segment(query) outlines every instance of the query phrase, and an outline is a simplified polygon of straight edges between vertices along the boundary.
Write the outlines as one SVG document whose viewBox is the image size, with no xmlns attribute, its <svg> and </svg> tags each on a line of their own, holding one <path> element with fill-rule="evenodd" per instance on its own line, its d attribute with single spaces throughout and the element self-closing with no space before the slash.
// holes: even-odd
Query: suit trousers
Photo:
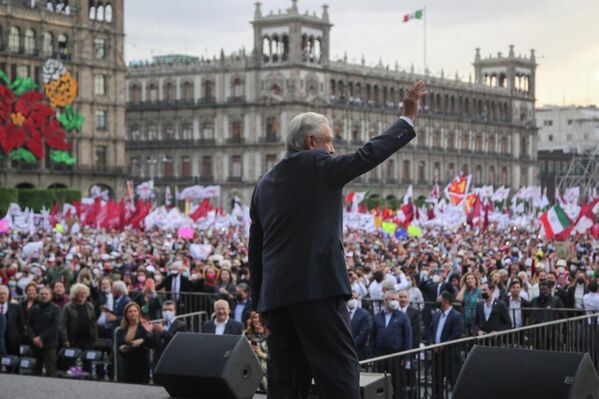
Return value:
<svg viewBox="0 0 599 399">
<path fill-rule="evenodd" d="M 46 375 L 50 377 L 56 377 L 57 373 L 57 348 L 48 348 L 46 347 L 40 348 L 34 347 L 34 353 L 36 360 L 35 373 L 42 376 L 42 368 L 45 367 L 46 371 Z"/>
<path fill-rule="evenodd" d="M 321 399 L 359 399 L 359 365 L 351 332 L 349 316 L 344 299 L 339 296 L 289 305 L 264 312 L 269 334 L 267 341 L 269 356 L 267 367 L 269 399 L 307 399 L 312 378 L 316 381 L 316 388 Z"/>
</svg>

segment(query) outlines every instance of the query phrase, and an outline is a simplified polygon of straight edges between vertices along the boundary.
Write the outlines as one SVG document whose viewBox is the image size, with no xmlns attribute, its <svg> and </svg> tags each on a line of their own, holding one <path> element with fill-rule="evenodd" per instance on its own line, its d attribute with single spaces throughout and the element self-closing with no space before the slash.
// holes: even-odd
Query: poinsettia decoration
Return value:
<svg viewBox="0 0 599 399">
<path fill-rule="evenodd" d="M 75 158 L 68 153 L 71 144 L 67 141 L 67 131 L 74 131 L 79 132 L 84 122 L 84 118 L 72 107 L 77 88 L 77 83 L 66 70 L 62 62 L 55 60 L 49 60 L 45 63 L 43 76 L 46 96 L 41 92 L 35 91 L 38 87 L 31 78 L 18 77 L 11 83 L 5 73 L 0 70 L 0 155 L 6 154 L 10 160 L 32 163 L 44 158 L 46 149 L 50 150 L 49 157 L 52 162 L 70 165 L 75 164 Z M 59 83 L 64 81 L 68 82 L 69 90 L 64 91 Z"/>
<path fill-rule="evenodd" d="M 18 96 L 6 86 L 0 86 L 0 144 L 5 154 L 9 155 L 14 150 L 22 149 L 31 152 L 37 159 L 44 159 L 45 145 L 52 149 L 64 151 L 69 149 L 70 145 L 66 138 L 66 133 L 57 119 L 55 111 L 45 102 L 45 98 L 42 93 L 34 91 L 28 91 Z M 32 160 L 29 156 L 22 160 Z"/>
</svg>

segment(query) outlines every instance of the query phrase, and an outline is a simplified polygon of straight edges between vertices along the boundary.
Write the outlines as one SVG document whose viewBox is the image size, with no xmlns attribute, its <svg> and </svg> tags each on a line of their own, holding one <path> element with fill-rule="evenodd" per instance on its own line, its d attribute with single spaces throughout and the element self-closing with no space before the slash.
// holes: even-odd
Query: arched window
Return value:
<svg viewBox="0 0 599 399">
<path fill-rule="evenodd" d="M 212 81 L 208 80 L 204 82 L 204 99 L 208 100 L 212 100 L 213 98 L 213 90 L 214 84 Z"/>
<path fill-rule="evenodd" d="M 137 84 L 133 84 L 130 86 L 129 93 L 129 101 L 134 103 L 138 103 L 141 102 L 141 93 L 142 95 L 141 87 Z"/>
<path fill-rule="evenodd" d="M 281 90 L 278 84 L 277 85 L 276 83 L 271 86 L 271 93 L 275 95 L 281 95 Z"/>
<path fill-rule="evenodd" d="M 168 178 L 172 178 L 174 175 L 174 167 L 173 158 L 170 156 L 165 156 L 163 159 L 163 176 L 161 177 Z"/>
<path fill-rule="evenodd" d="M 97 7 L 96 16 L 96 20 L 100 21 L 104 21 L 105 15 L 105 11 L 104 7 L 102 3 L 99 3 Z"/>
<path fill-rule="evenodd" d="M 154 102 L 158 101 L 158 88 L 156 84 L 152 83 L 150 83 L 147 88 L 146 99 L 146 101 L 153 102 Z"/>
<path fill-rule="evenodd" d="M 95 20 L 96 18 L 96 8 L 94 2 L 90 3 L 89 15 L 89 19 L 91 20 Z"/>
<path fill-rule="evenodd" d="M 266 119 L 266 134 L 267 140 L 275 140 L 278 132 L 278 127 L 279 129 L 277 117 L 271 116 Z"/>
<path fill-rule="evenodd" d="M 182 95 L 182 99 L 185 101 L 193 101 L 194 97 L 194 88 L 193 83 L 189 82 L 184 82 L 182 85 L 181 91 Z"/>
<path fill-rule="evenodd" d="M 139 158 L 135 157 L 134 157 L 130 159 L 130 164 L 131 172 L 132 176 L 139 176 L 141 175 L 141 171 Z"/>
<path fill-rule="evenodd" d="M 69 54 L 68 47 L 68 37 L 64 34 L 60 34 L 57 41 L 58 47 L 58 53 L 60 58 L 64 60 L 68 59 Z"/>
<path fill-rule="evenodd" d="M 235 98 L 239 98 L 243 96 L 243 83 L 241 79 L 239 78 L 235 78 L 232 83 L 232 89 L 233 95 Z"/>
<path fill-rule="evenodd" d="M 164 99 L 165 101 L 170 102 L 174 101 L 176 98 L 176 94 L 175 85 L 171 82 L 166 82 L 163 88 L 164 94 L 163 92 Z"/>
<path fill-rule="evenodd" d="M 30 29 L 29 29 L 25 31 L 24 46 L 25 53 L 29 55 L 33 55 L 35 53 L 36 49 L 36 35 L 34 30 Z"/>
<path fill-rule="evenodd" d="M 42 47 L 41 51 L 43 56 L 48 57 L 52 56 L 53 54 L 53 48 L 54 46 L 53 41 L 53 37 L 52 33 L 48 32 L 44 32 L 42 35 Z"/>
<path fill-rule="evenodd" d="M 105 7 L 105 16 L 104 18 L 106 22 L 112 22 L 113 16 L 113 11 L 112 7 L 110 3 L 107 3 Z"/>
<path fill-rule="evenodd" d="M 193 130 L 192 125 L 188 122 L 184 122 L 181 129 L 182 133 L 182 139 L 185 140 L 192 140 L 193 138 Z"/>
<path fill-rule="evenodd" d="M 20 52 L 21 50 L 21 44 L 20 29 L 16 27 L 12 26 L 14 27 L 11 27 L 9 33 L 8 46 L 10 51 L 13 52 Z"/>
</svg>

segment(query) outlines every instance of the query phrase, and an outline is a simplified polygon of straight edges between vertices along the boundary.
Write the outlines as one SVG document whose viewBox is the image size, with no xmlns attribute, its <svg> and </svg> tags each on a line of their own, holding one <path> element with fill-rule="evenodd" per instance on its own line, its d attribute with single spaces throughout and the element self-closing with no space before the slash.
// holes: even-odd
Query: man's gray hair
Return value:
<svg viewBox="0 0 599 399">
<path fill-rule="evenodd" d="M 398 292 L 395 290 L 389 290 L 384 293 L 384 300 L 386 300 L 391 296 L 398 295 Z"/>
<path fill-rule="evenodd" d="M 114 288 L 112 289 L 116 289 L 122 296 L 125 296 L 129 294 L 127 286 L 124 282 L 119 280 L 120 281 L 115 281 L 112 286 Z"/>
<path fill-rule="evenodd" d="M 286 138 L 286 149 L 293 152 L 304 151 L 308 149 L 305 142 L 305 139 L 308 134 L 321 135 L 321 126 L 329 123 L 328 119 L 323 115 L 312 112 L 305 112 L 307 113 L 302 113 L 294 117 L 291 121 L 289 127 L 289 131 Z"/>
</svg>

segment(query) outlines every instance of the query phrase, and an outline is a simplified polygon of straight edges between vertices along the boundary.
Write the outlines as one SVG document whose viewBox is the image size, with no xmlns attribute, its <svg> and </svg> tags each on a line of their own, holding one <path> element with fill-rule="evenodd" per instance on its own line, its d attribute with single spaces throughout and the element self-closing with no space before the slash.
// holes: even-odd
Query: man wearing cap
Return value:
<svg viewBox="0 0 599 399">
<path fill-rule="evenodd" d="M 288 152 L 282 160 L 263 176 L 257 185 L 252 198 L 250 212 L 251 222 L 249 248 L 253 300 L 258 311 L 265 314 L 269 334 L 268 398 L 307 397 L 312 376 L 321 397 L 355 399 L 360 397 L 358 360 L 353 341 L 346 304 L 351 295 L 343 245 L 343 187 L 354 179 L 379 165 L 414 138 L 413 121 L 418 115 L 419 101 L 426 93 L 423 81 L 409 86 L 403 101 L 405 114 L 379 136 L 375 137 L 355 152 L 336 156 L 333 144 L 333 136 L 326 117 L 315 113 L 302 113 L 291 120 L 286 143 Z"/>
</svg>

